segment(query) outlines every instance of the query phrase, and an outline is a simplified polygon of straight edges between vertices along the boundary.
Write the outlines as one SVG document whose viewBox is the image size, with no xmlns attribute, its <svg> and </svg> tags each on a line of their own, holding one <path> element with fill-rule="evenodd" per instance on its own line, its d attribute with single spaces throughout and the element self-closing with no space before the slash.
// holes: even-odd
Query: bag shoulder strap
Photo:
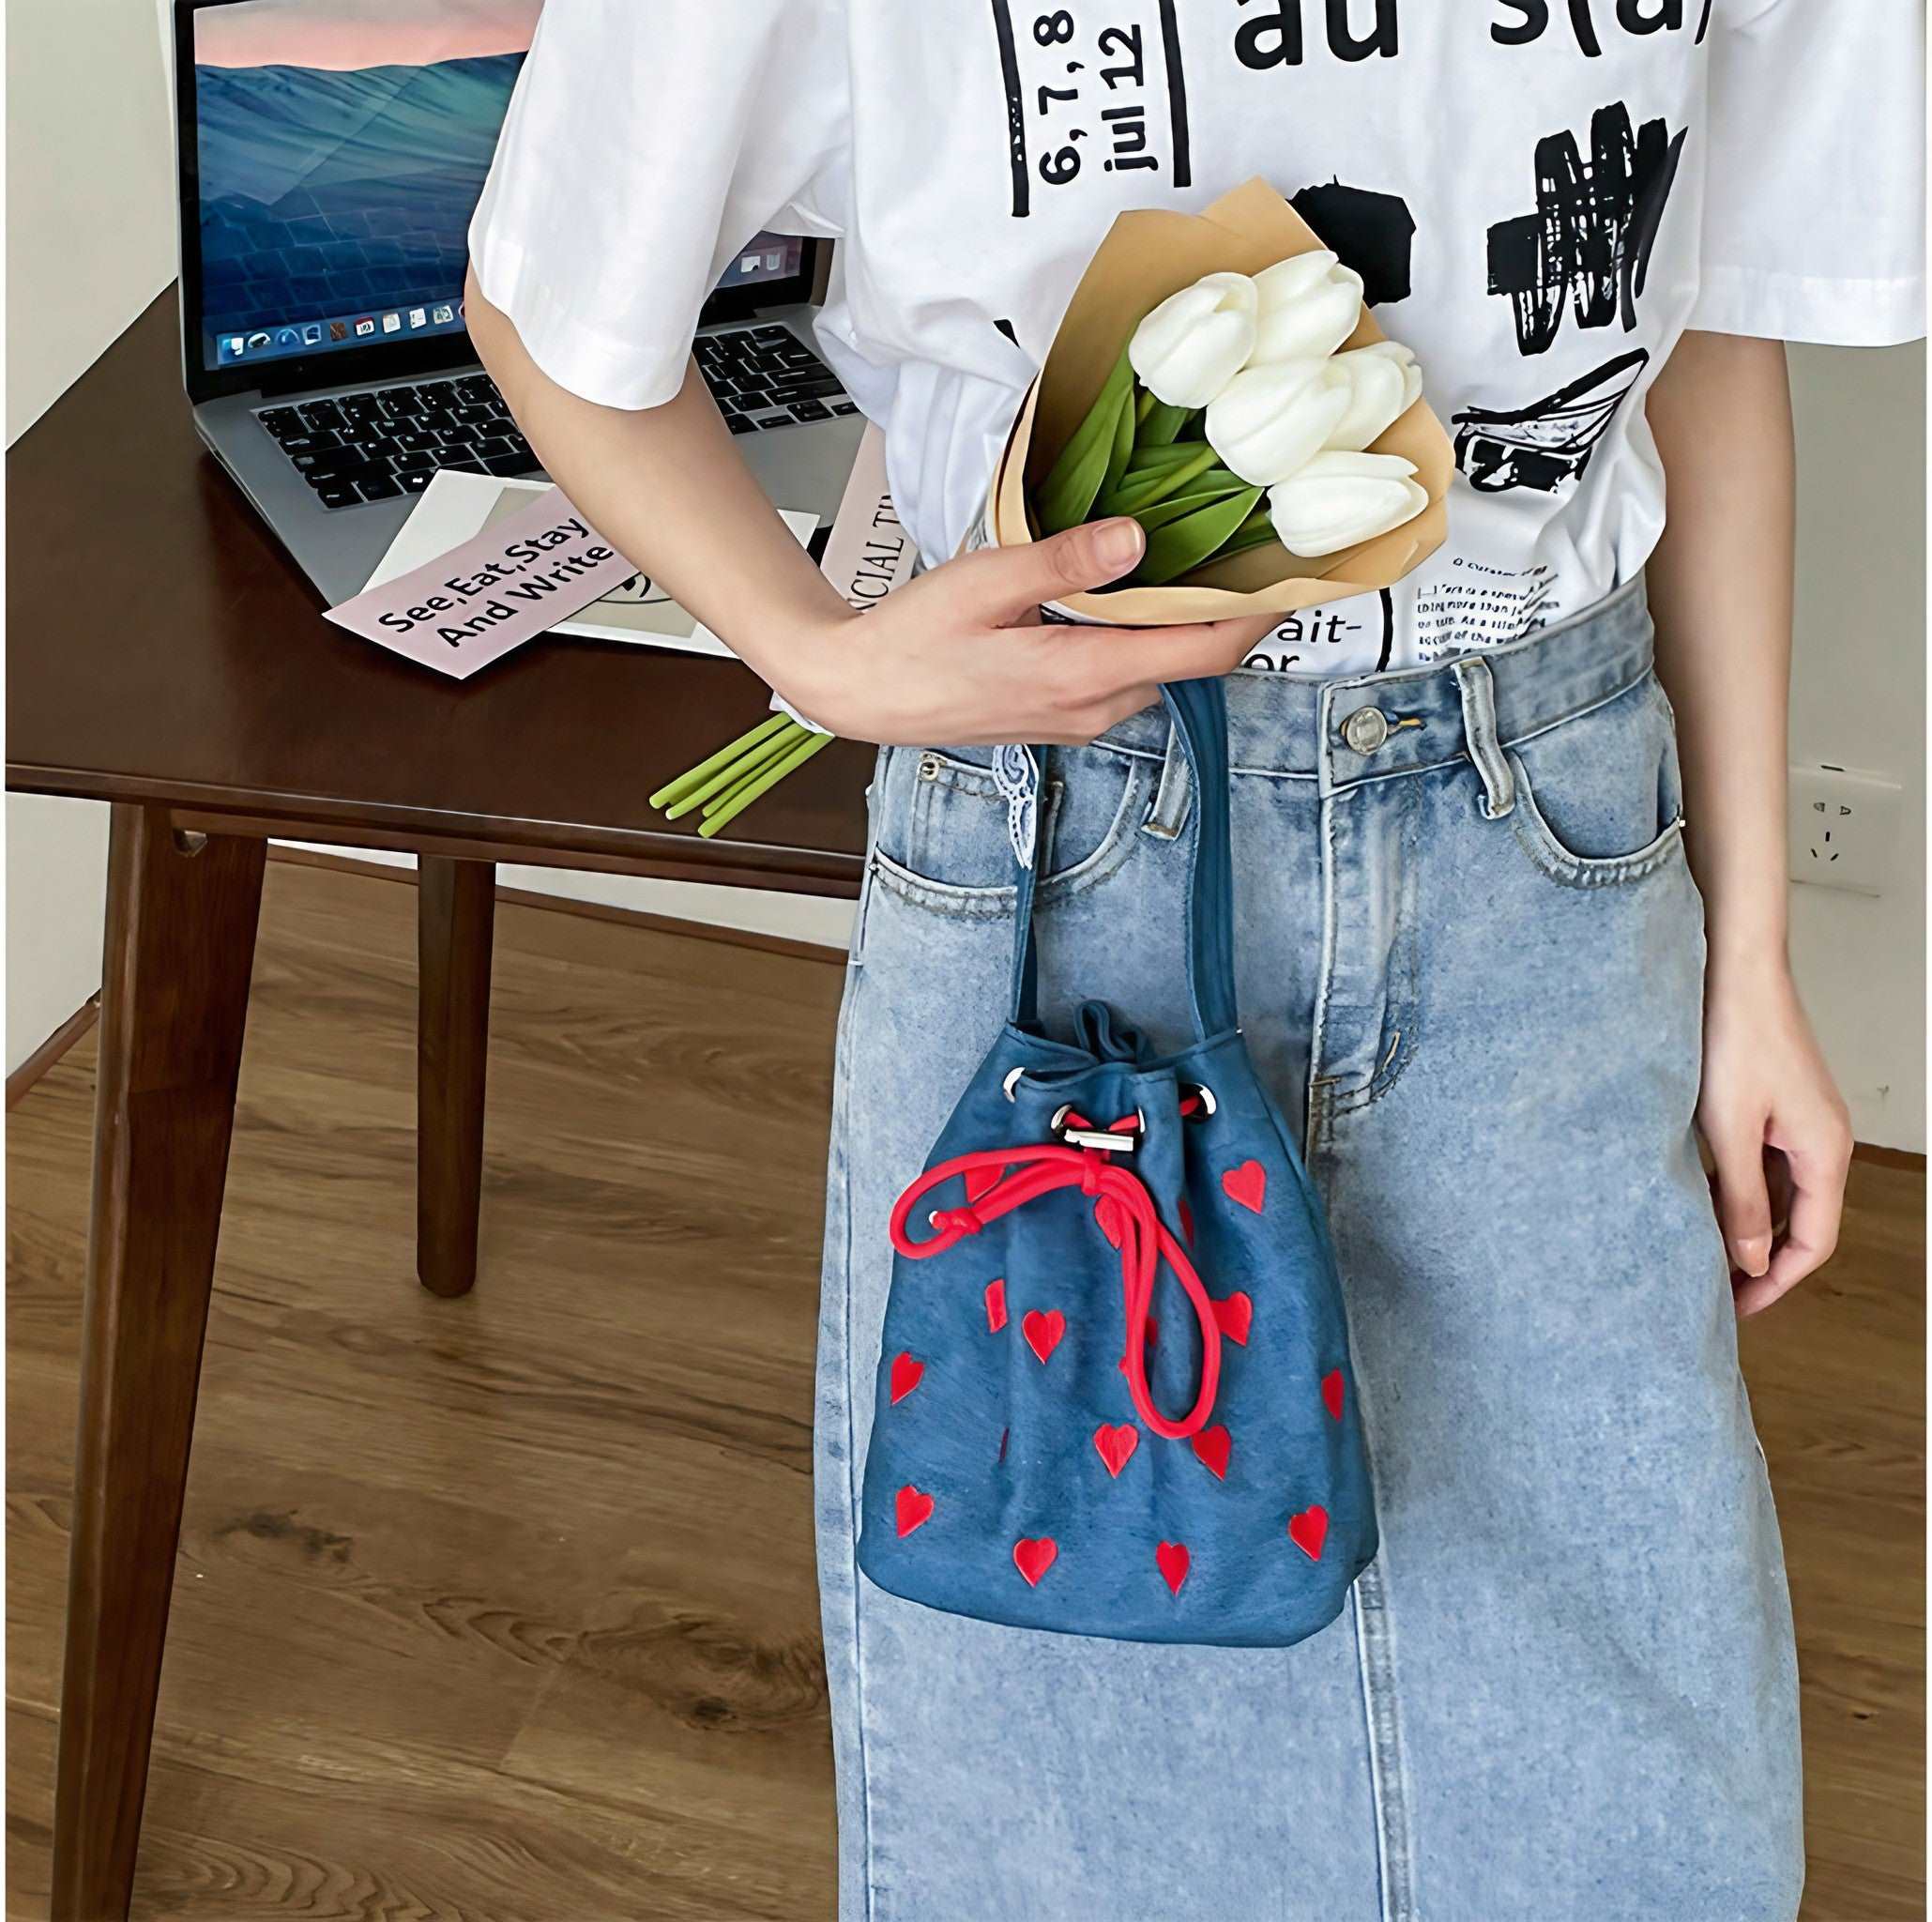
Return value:
<svg viewBox="0 0 1932 1922">
<path fill-rule="evenodd" d="M 1216 678 L 1163 685 L 1163 698 L 1183 748 L 1194 790 L 1194 817 L 1185 934 L 1189 992 L 1197 1042 L 1229 1030 L 1238 1023 L 1233 955 L 1233 894 L 1229 798 L 1229 761 L 1225 695 L 1223 680 Z M 1042 850 L 1036 838 L 1033 862 L 1019 869 L 1012 987 L 1012 1018 L 1016 1027 L 1038 1029 L 1037 946 L 1034 928 L 1034 909 Z M 1035 811 L 1042 821 L 1048 810 Z"/>
</svg>

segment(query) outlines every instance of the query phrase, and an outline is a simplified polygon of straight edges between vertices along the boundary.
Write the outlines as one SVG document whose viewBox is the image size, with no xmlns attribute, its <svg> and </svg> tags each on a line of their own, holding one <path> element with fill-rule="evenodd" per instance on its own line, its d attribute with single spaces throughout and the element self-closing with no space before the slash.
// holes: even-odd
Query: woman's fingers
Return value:
<svg viewBox="0 0 1932 1922">
<path fill-rule="evenodd" d="M 1074 527 L 1046 540 L 1017 547 L 983 549 L 953 559 L 944 571 L 948 586 L 965 610 L 998 627 L 1027 618 L 1046 603 L 1109 585 L 1134 569 L 1144 552 L 1145 535 L 1137 523 L 1125 516 Z"/>
<path fill-rule="evenodd" d="M 1772 1244 L 1772 1209 L 1764 1165 L 1764 1115 L 1746 1111 L 1721 1117 L 1702 1116 L 1704 1133 L 1715 1162 L 1717 1215 L 1733 1270 L 1750 1280 L 1765 1275 L 1771 1260 Z"/>
<path fill-rule="evenodd" d="M 1789 1174 L 1789 1220 L 1764 1274 L 1738 1285 L 1735 1293 L 1740 1315 L 1750 1315 L 1760 1311 L 1818 1269 L 1833 1255 L 1838 1243 L 1852 1142 L 1848 1123 L 1841 1114 L 1828 1109 L 1787 1131 L 1773 1125 L 1771 1141 L 1782 1155 Z"/>
</svg>

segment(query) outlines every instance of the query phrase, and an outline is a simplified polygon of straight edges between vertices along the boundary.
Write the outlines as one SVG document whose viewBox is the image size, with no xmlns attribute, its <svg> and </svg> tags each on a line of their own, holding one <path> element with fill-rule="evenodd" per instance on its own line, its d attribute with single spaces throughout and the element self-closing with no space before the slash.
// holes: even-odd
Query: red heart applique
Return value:
<svg viewBox="0 0 1932 1922">
<path fill-rule="evenodd" d="M 1313 1562 L 1320 1559 L 1329 1525 L 1328 1512 L 1319 1505 L 1315 1505 L 1290 1518 L 1287 1527 L 1288 1536 Z"/>
<path fill-rule="evenodd" d="M 1158 1544 L 1155 1559 L 1160 1572 L 1173 1594 L 1178 1595 L 1188 1575 L 1191 1564 L 1190 1552 L 1184 1545 L 1164 1541 Z"/>
<path fill-rule="evenodd" d="M 1136 1427 L 1129 1423 L 1112 1426 L 1103 1424 L 1095 1432 L 1093 1439 L 1097 1450 L 1111 1476 L 1117 1478 L 1136 1449 L 1140 1438 Z"/>
<path fill-rule="evenodd" d="M 1201 1429 L 1191 1438 L 1191 1445 L 1199 1459 L 1220 1479 L 1225 1479 L 1231 1457 L 1231 1438 L 1226 1427 L 1217 1425 Z"/>
<path fill-rule="evenodd" d="M 1007 1171 L 1004 1166 L 994 1167 L 981 1167 L 969 1169 L 965 1173 L 965 1188 L 966 1203 L 970 1206 L 997 1184 Z"/>
<path fill-rule="evenodd" d="M 1223 1335 L 1239 1345 L 1246 1345 L 1252 1322 L 1252 1300 L 1245 1291 L 1236 1291 L 1226 1298 L 1215 1299 L 1212 1303 L 1215 1319 Z"/>
<path fill-rule="evenodd" d="M 1013 1558 L 1016 1568 L 1030 1586 L 1036 1586 L 1056 1560 L 1057 1552 L 1057 1543 L 1051 1538 L 1022 1538 L 1014 1544 Z"/>
<path fill-rule="evenodd" d="M 984 1292 L 985 1308 L 989 1332 L 997 1333 L 1007 1324 L 1008 1316 L 1003 1277 L 989 1283 Z"/>
<path fill-rule="evenodd" d="M 923 1376 L 924 1365 L 906 1352 L 901 1352 L 893 1361 L 890 1372 L 890 1402 L 896 1404 L 916 1389 Z"/>
<path fill-rule="evenodd" d="M 1322 1398 L 1327 1410 L 1333 1419 L 1341 1421 L 1344 1410 L 1344 1380 L 1341 1370 L 1337 1368 L 1330 1372 L 1323 1380 L 1320 1385 Z"/>
<path fill-rule="evenodd" d="M 1124 1225 L 1120 1205 L 1112 1196 L 1103 1196 L 1095 1202 L 1094 1214 L 1097 1225 L 1110 1245 L 1118 1249 L 1121 1244 L 1124 1233 Z"/>
<path fill-rule="evenodd" d="M 913 1485 L 907 1485 L 897 1490 L 896 1504 L 897 1533 L 903 1538 L 920 1527 L 931 1516 L 935 1507 L 935 1498 L 930 1494 L 920 1491 Z"/>
<path fill-rule="evenodd" d="M 1230 1199 L 1259 1214 L 1264 1208 L 1267 1182 L 1267 1170 L 1258 1160 L 1251 1159 L 1235 1168 L 1225 1172 L 1222 1178 L 1222 1187 Z"/>
<path fill-rule="evenodd" d="M 1021 1324 L 1023 1336 L 1043 1365 L 1063 1337 L 1066 1324 L 1064 1315 L 1058 1310 L 1044 1312 L 1030 1310 L 1023 1317 Z"/>
</svg>

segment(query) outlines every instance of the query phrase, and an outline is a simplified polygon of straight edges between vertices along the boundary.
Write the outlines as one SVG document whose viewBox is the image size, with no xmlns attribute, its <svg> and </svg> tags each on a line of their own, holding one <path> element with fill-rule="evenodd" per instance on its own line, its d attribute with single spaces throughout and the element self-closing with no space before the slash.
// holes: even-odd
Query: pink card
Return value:
<svg viewBox="0 0 1932 1922">
<path fill-rule="evenodd" d="M 328 618 L 380 645 L 453 678 L 464 679 L 621 586 L 637 572 L 553 486 L 533 496 L 528 507 L 494 520 L 482 532 L 456 547 L 327 611 Z"/>
</svg>

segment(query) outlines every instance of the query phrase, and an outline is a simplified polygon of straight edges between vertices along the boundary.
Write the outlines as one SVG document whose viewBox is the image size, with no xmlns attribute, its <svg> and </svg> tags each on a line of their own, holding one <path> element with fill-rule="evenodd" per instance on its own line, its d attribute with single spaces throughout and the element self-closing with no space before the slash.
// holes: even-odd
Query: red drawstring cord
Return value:
<svg viewBox="0 0 1932 1922">
<path fill-rule="evenodd" d="M 1135 1411 L 1157 1436 L 1185 1440 L 1207 1425 L 1216 1397 L 1221 1362 L 1221 1333 L 1210 1300 L 1186 1251 L 1160 1220 L 1152 1197 L 1137 1176 L 1114 1162 L 1106 1151 L 1048 1143 L 964 1153 L 929 1168 L 900 1196 L 889 1225 L 895 1250 L 915 1260 L 942 1253 L 988 1223 L 1049 1193 L 1074 1186 L 1089 1197 L 1117 1203 L 1126 1335 L 1123 1365 Z M 1204 1344 L 1200 1390 L 1193 1411 L 1179 1422 L 1169 1421 L 1153 1407 L 1146 1377 L 1147 1322 L 1158 1264 L 1163 1258 L 1179 1281 L 1197 1316 Z M 968 1206 L 934 1212 L 935 1236 L 914 1243 L 905 1230 L 911 1212 L 929 1191 L 958 1176 L 987 1169 L 998 1170 L 1002 1178 Z"/>
</svg>

